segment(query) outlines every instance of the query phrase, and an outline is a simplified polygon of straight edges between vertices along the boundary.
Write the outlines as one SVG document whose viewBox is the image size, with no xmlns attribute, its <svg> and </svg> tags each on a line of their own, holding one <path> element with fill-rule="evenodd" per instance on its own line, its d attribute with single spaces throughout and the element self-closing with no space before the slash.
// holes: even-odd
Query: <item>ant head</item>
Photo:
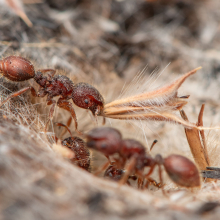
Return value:
<svg viewBox="0 0 220 220">
<path fill-rule="evenodd" d="M 69 137 L 65 139 L 61 142 L 62 145 L 67 147 L 71 149 L 80 149 L 80 147 L 84 147 L 85 146 L 85 142 L 80 138 L 78 137 Z"/>
<path fill-rule="evenodd" d="M 80 167 L 88 171 L 90 170 L 90 153 L 88 149 L 86 148 L 85 143 L 81 138 L 75 137 L 69 137 L 65 139 L 61 142 L 62 145 L 67 147 L 73 151 L 75 155 L 75 156 L 71 161 L 75 164 L 76 164 Z"/>
<path fill-rule="evenodd" d="M 121 142 L 122 138 L 121 133 L 117 130 L 113 128 L 107 127 L 100 127 L 92 130 L 86 135 L 87 137 L 87 146 L 90 148 L 92 148 L 101 152 L 106 156 L 111 155 L 118 152 L 121 146 Z"/>
<path fill-rule="evenodd" d="M 200 173 L 199 172 L 195 164 L 187 158 L 183 156 L 179 155 L 175 155 L 173 154 L 164 159 L 164 163 L 163 164 L 166 171 L 170 178 L 177 184 L 181 186 L 188 187 L 200 187 L 201 183 Z"/>
<path fill-rule="evenodd" d="M 124 139 L 122 142 L 122 146 L 120 151 L 120 155 L 125 158 L 129 158 L 135 154 L 140 155 L 145 155 L 145 148 L 140 142 L 133 139 Z"/>
<path fill-rule="evenodd" d="M 72 92 L 72 97 L 74 104 L 82 108 L 90 110 L 94 116 L 101 115 L 102 111 L 104 107 L 104 100 L 102 96 L 97 89 L 90 85 L 86 83 L 79 83 L 74 86 L 73 94 Z"/>
<path fill-rule="evenodd" d="M 15 81 L 23 81 L 28 80 L 35 77 L 35 72 L 33 64 L 28 60 L 22 57 L 18 56 L 9 56 L 2 60 L 0 60 L 0 71 L 3 72 L 4 77 L 5 77 L 10 80 Z"/>
<path fill-rule="evenodd" d="M 126 172 L 122 169 L 117 169 L 114 165 L 110 165 L 106 170 L 104 174 L 104 177 L 106 177 L 113 180 L 117 181 L 121 179 L 123 174 Z"/>
</svg>

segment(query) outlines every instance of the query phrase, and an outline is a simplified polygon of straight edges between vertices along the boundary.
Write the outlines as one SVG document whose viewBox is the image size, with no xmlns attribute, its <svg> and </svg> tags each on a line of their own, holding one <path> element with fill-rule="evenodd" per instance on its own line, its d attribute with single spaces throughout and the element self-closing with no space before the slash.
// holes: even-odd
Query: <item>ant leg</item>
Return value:
<svg viewBox="0 0 220 220">
<path fill-rule="evenodd" d="M 114 163 L 115 163 L 117 168 L 120 169 L 124 169 L 126 161 L 126 159 L 122 158 L 112 158 L 114 159 Z"/>
<path fill-rule="evenodd" d="M 119 182 L 119 186 L 120 186 L 126 183 L 128 179 L 136 164 L 137 157 L 136 159 L 136 157 L 132 157 L 129 162 L 126 166 L 125 168 L 125 172 L 122 178 Z"/>
<path fill-rule="evenodd" d="M 154 170 L 155 166 L 155 164 L 153 164 L 150 169 L 149 171 L 145 176 L 145 178 L 147 178 L 151 175 Z"/>
<path fill-rule="evenodd" d="M 136 174 L 138 177 L 138 189 L 143 189 L 144 180 L 143 175 L 144 177 L 143 172 L 143 170 L 136 170 Z"/>
<path fill-rule="evenodd" d="M 143 183 L 143 178 L 142 177 L 138 177 L 138 189 L 142 189 Z"/>
<path fill-rule="evenodd" d="M 47 104 L 48 105 L 52 105 L 49 112 L 49 118 L 46 123 L 44 130 L 45 134 L 46 133 L 48 124 L 49 124 L 50 120 L 52 120 L 53 116 L 56 103 L 56 101 L 49 98 L 48 97 Z"/>
<path fill-rule="evenodd" d="M 145 185 L 145 188 L 148 188 L 149 187 L 149 183 L 152 184 L 158 188 L 161 188 L 162 184 L 161 186 L 161 183 L 158 183 L 153 179 L 149 177 L 148 176 L 147 181 Z"/>
<path fill-rule="evenodd" d="M 63 130 L 60 136 L 60 139 L 64 139 L 62 138 L 64 135 L 68 130 L 72 121 L 72 117 L 69 117 L 68 121 L 67 122 L 66 126 L 68 129 Z M 72 137 L 72 134 L 71 135 Z"/>
<path fill-rule="evenodd" d="M 164 190 L 164 188 L 162 176 L 162 172 L 161 165 L 158 165 L 159 169 L 158 171 L 159 173 L 159 177 L 161 185 L 161 188 L 164 195 L 167 196 L 167 195 Z"/>
<path fill-rule="evenodd" d="M 148 180 L 149 182 L 151 178 L 148 177 L 152 174 L 153 170 L 154 172 L 155 164 L 153 164 L 150 168 L 149 172 L 146 174 L 144 178 L 147 179 L 147 184 L 146 182 L 145 187 L 148 187 Z"/>
<path fill-rule="evenodd" d="M 27 87 L 25 88 L 20 90 L 14 93 L 13 93 L 7 97 L 4 101 L 0 103 L 0 107 L 10 100 L 10 99 L 18 96 L 26 92 L 26 91 L 31 90 L 32 95 L 36 97 L 38 97 L 38 96 L 34 88 L 32 87 Z"/>
<path fill-rule="evenodd" d="M 95 176 L 98 176 L 102 171 L 106 170 L 109 165 L 110 163 L 111 165 L 111 162 L 109 156 L 106 156 L 108 160 L 103 166 L 94 173 Z"/>
<path fill-rule="evenodd" d="M 73 138 L 72 134 L 69 128 L 67 128 L 69 127 L 65 125 L 62 123 L 56 123 L 57 126 L 60 126 L 66 128 L 65 131 L 67 130 L 72 138 Z M 62 139 L 61 137 L 60 139 Z"/>
<path fill-rule="evenodd" d="M 64 99 L 60 98 L 57 103 L 57 104 L 59 107 L 64 109 L 70 112 L 73 119 L 74 119 L 75 123 L 75 128 L 76 132 L 80 135 L 82 135 L 82 132 L 78 131 L 78 125 L 77 121 L 76 114 L 72 105 L 72 104 Z"/>
</svg>

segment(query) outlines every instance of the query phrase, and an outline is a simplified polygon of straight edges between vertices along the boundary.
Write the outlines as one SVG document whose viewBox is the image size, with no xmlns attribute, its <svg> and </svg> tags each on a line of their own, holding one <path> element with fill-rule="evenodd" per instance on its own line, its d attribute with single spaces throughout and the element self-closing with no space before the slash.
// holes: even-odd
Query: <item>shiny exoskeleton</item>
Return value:
<svg viewBox="0 0 220 220">
<path fill-rule="evenodd" d="M 75 105 L 79 106 L 80 108 L 89 109 L 94 116 L 101 115 L 104 105 L 104 100 L 102 96 L 97 89 L 90 85 L 86 83 L 82 83 L 74 84 L 68 77 L 61 75 L 54 76 L 56 72 L 54 69 L 44 69 L 35 71 L 33 64 L 28 60 L 22 57 L 18 56 L 10 56 L 0 60 L 0 71 L 7 79 L 18 82 L 28 80 L 32 78 L 39 84 L 40 88 L 37 93 L 33 87 L 28 87 L 21 90 L 12 94 L 6 99 L 0 103 L 0 107 L 4 104 L 10 99 L 14 97 L 18 96 L 27 91 L 31 90 L 32 95 L 38 97 L 43 97 L 47 96 L 47 105 L 52 105 L 49 114 L 49 119 L 46 124 L 45 129 L 46 130 L 47 125 L 53 117 L 55 105 L 56 105 L 70 112 L 75 122 L 76 132 L 78 125 L 76 115 L 74 109 L 72 105 L 68 100 L 72 99 Z M 57 102 L 52 98 L 56 96 L 60 96 Z M 47 73 L 47 76 L 42 74 Z"/>
<path fill-rule="evenodd" d="M 116 164 L 119 165 L 119 169 L 110 169 L 111 173 L 115 174 L 116 178 L 122 175 L 120 169 L 124 167 L 125 171 L 122 179 L 119 181 L 124 184 L 133 172 L 139 179 L 139 187 L 143 184 L 144 179 L 149 179 L 149 177 L 152 173 L 157 164 L 159 168 L 159 177 L 162 185 L 162 173 L 161 166 L 165 166 L 164 167 L 167 173 L 171 179 L 173 181 L 178 185 L 186 187 L 199 187 L 201 183 L 200 175 L 198 170 L 194 163 L 184 156 L 178 155 L 173 154 L 165 158 L 158 154 L 155 158 L 146 153 L 143 145 L 139 142 L 135 140 L 131 139 L 122 139 L 119 131 L 113 128 L 102 127 L 94 129 L 87 134 L 87 146 L 103 153 L 107 157 L 108 157 L 117 153 L 119 154 L 119 158 L 114 158 Z M 144 174 L 144 167 L 149 167 L 150 169 L 148 173 Z M 129 159 L 129 161 L 125 167 L 125 162 Z"/>
</svg>

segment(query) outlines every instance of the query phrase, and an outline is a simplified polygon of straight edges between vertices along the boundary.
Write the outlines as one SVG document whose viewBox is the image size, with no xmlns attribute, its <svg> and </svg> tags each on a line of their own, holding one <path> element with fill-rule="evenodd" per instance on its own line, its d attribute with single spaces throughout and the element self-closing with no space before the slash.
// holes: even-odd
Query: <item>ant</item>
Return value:
<svg viewBox="0 0 220 220">
<path fill-rule="evenodd" d="M 57 126 L 61 126 L 66 128 L 69 133 L 70 133 L 71 137 L 65 138 L 65 139 L 61 141 L 61 145 L 66 147 L 73 151 L 75 155 L 75 157 L 70 160 L 72 163 L 85 170 L 90 171 L 90 152 L 86 146 L 86 143 L 80 138 L 75 136 L 73 137 L 71 133 L 71 132 L 67 126 L 61 123 L 56 123 Z M 56 136 L 55 139 L 57 143 L 58 138 Z"/>
<path fill-rule="evenodd" d="M 112 180 L 117 181 L 121 180 L 125 172 L 125 170 L 123 169 L 118 169 L 116 164 L 113 161 L 106 170 L 104 174 L 104 177 L 108 178 Z M 128 179 L 137 180 L 137 176 L 133 175 L 130 175 Z M 130 182 L 127 180 L 127 184 L 130 185 Z"/>
<path fill-rule="evenodd" d="M 49 118 L 45 126 L 45 132 L 49 122 L 53 117 L 55 105 L 68 111 L 72 114 L 71 115 L 75 122 L 75 128 L 78 133 L 81 134 L 78 130 L 78 125 L 75 111 L 72 105 L 68 100 L 72 99 L 74 104 L 81 108 L 89 109 L 95 117 L 101 114 L 104 107 L 104 100 L 102 96 L 97 89 L 89 84 L 82 82 L 75 84 L 67 77 L 63 75 L 59 75 L 55 76 L 56 70 L 52 69 L 42 69 L 35 71 L 33 64 L 28 60 L 22 57 L 18 56 L 8 56 L 0 61 L 0 72 L 2 72 L 3 76 L 12 81 L 18 82 L 28 80 L 34 78 L 35 82 L 41 86 L 38 92 L 32 87 L 24 88 L 12 94 L 2 102 L 0 103 L 0 107 L 12 98 L 20 95 L 24 93 L 29 90 L 31 90 L 31 94 L 36 97 L 45 97 L 47 94 L 47 105 L 52 105 L 49 112 Z M 52 99 L 56 96 L 60 96 L 57 102 Z M 42 75 L 47 72 L 47 77 Z"/>
<path fill-rule="evenodd" d="M 159 168 L 159 175 L 160 183 L 163 187 L 162 180 L 162 166 L 164 167 L 170 179 L 178 185 L 186 187 L 199 187 L 201 183 L 200 175 L 198 170 L 194 163 L 184 156 L 178 155 L 173 154 L 165 158 L 158 154 L 154 158 L 147 154 L 144 146 L 140 142 L 130 139 L 122 139 L 121 133 L 117 130 L 113 128 L 106 127 L 96 128 L 90 131 L 87 135 L 87 146 L 103 153 L 109 160 L 108 164 L 111 163 L 109 156 L 119 153 L 119 159 L 115 158 L 115 163 L 119 165 L 119 169 L 125 166 L 125 172 L 119 182 L 120 184 L 124 184 L 128 179 L 131 173 L 134 173 L 138 178 L 138 185 L 140 189 L 143 184 L 144 179 L 150 180 L 149 178 L 152 173 L 157 165 Z M 149 167 L 150 169 L 147 174 L 144 174 L 144 167 Z M 156 141 L 154 141 L 151 147 L 152 148 Z M 126 163 L 128 159 L 130 162 Z"/>
<path fill-rule="evenodd" d="M 123 169 L 118 169 L 116 164 L 113 161 L 111 165 L 109 165 L 109 166 L 106 170 L 104 174 L 104 178 L 105 177 L 112 180 L 116 181 L 120 181 L 125 173 L 125 170 Z M 161 183 L 158 183 L 153 179 L 149 177 L 148 176 L 148 180 L 145 186 L 147 189 L 150 184 L 156 186 L 157 188 L 161 188 Z M 131 175 L 128 177 L 127 184 L 130 185 L 131 185 L 129 181 L 130 179 L 134 180 L 134 181 L 138 179 L 139 178 L 135 175 Z"/>
</svg>

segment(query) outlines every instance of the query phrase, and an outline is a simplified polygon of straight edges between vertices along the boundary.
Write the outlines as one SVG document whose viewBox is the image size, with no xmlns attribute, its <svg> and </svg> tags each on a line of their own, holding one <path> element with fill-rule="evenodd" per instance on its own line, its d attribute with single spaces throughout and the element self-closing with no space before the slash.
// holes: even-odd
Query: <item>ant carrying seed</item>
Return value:
<svg viewBox="0 0 220 220">
<path fill-rule="evenodd" d="M 91 111 L 94 116 L 100 115 L 104 106 L 104 100 L 102 96 L 97 89 L 90 85 L 86 83 L 80 83 L 74 84 L 68 77 L 61 75 L 55 76 L 56 70 L 52 69 L 43 69 L 35 71 L 33 64 L 28 60 L 22 57 L 18 56 L 8 56 L 0 61 L 0 71 L 2 72 L 3 76 L 12 81 L 18 82 L 28 80 L 34 78 L 35 82 L 40 85 L 40 89 L 37 93 L 33 87 L 24 88 L 19 91 L 12 94 L 2 102 L 0 103 L 0 107 L 12 98 L 20 95 L 29 90 L 31 90 L 32 95 L 36 97 L 45 97 L 47 94 L 47 105 L 52 105 L 49 114 L 49 118 L 46 124 L 45 131 L 49 122 L 53 117 L 55 105 L 68 111 L 72 114 L 71 115 L 75 122 L 75 128 L 78 133 L 82 133 L 78 131 L 78 125 L 76 116 L 75 111 L 72 105 L 68 100 L 72 99 L 74 104 L 81 108 L 88 109 Z M 57 102 L 52 99 L 56 96 L 60 96 Z M 47 77 L 42 75 L 47 72 Z"/>
<path fill-rule="evenodd" d="M 189 187 L 199 187 L 201 183 L 200 176 L 199 172 L 195 164 L 185 157 L 180 155 L 173 154 L 165 158 L 158 154 L 155 158 L 154 158 L 147 154 L 143 145 L 139 142 L 132 139 L 125 139 L 123 140 L 120 132 L 113 128 L 103 127 L 101 128 L 96 128 L 90 131 L 87 135 L 87 146 L 103 153 L 109 160 L 107 164 L 111 163 L 109 157 L 117 153 L 119 154 L 119 158 L 114 158 L 115 162 L 119 168 L 117 169 L 124 169 L 125 171 L 122 178 L 120 180 L 120 184 L 126 183 L 130 175 L 133 174 L 138 177 L 138 184 L 139 188 L 142 188 L 145 179 L 150 181 L 150 176 L 153 172 L 157 164 L 159 168 L 159 174 L 160 184 L 163 185 L 162 174 L 162 166 L 164 166 L 166 172 L 173 182 L 180 186 Z M 144 167 L 149 167 L 150 169 L 147 174 L 144 174 Z M 116 170 L 116 174 L 120 171 Z M 155 144 L 155 140 L 153 145 Z"/>
<path fill-rule="evenodd" d="M 90 152 L 86 146 L 86 144 L 81 138 L 77 137 L 73 137 L 70 131 L 67 126 L 61 123 L 56 123 L 57 126 L 61 126 L 66 128 L 72 137 L 65 138 L 65 139 L 61 141 L 61 145 L 66 147 L 73 151 L 75 155 L 75 157 L 69 160 L 72 162 L 72 163 L 88 171 L 90 171 Z M 58 138 L 56 137 L 55 138 L 57 143 Z"/>
</svg>

